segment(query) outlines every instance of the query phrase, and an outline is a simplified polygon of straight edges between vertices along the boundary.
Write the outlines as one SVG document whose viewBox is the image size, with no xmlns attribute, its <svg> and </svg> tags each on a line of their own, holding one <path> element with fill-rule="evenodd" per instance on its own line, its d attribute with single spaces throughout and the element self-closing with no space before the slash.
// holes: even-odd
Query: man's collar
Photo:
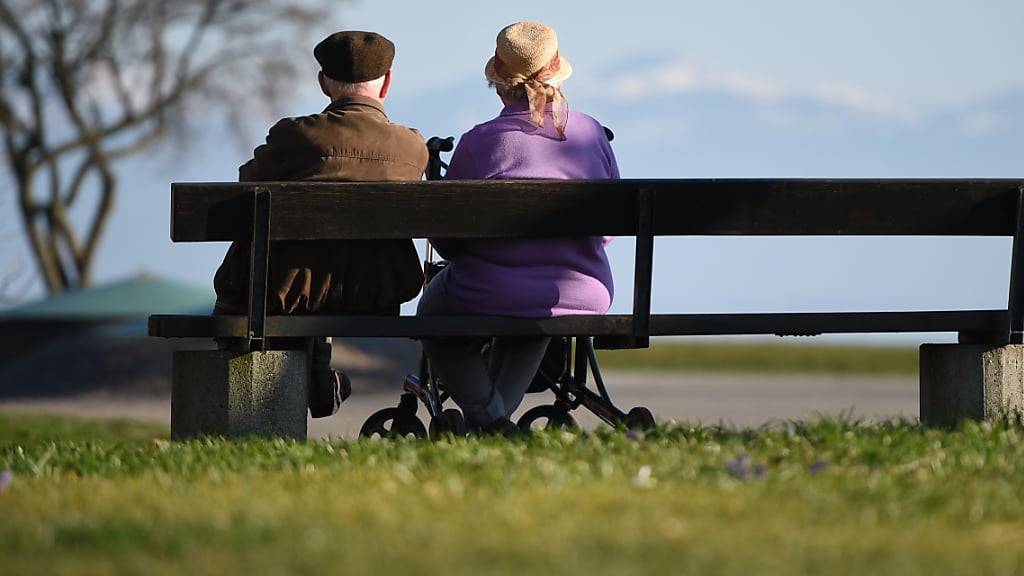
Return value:
<svg viewBox="0 0 1024 576">
<path fill-rule="evenodd" d="M 373 108 L 386 116 L 383 105 L 380 101 L 368 97 L 355 95 L 353 96 L 346 96 L 338 99 L 330 103 L 324 110 L 324 112 L 332 111 L 351 106 L 365 106 Z"/>
</svg>

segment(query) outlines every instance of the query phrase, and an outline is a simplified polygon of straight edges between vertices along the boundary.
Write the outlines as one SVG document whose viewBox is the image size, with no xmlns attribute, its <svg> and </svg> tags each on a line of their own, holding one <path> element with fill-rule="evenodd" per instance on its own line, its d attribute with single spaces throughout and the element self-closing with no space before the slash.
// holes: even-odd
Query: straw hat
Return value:
<svg viewBox="0 0 1024 576">
<path fill-rule="evenodd" d="M 573 70 L 569 60 L 559 55 L 557 35 L 554 29 L 543 24 L 530 22 L 519 22 L 502 29 L 497 36 L 495 55 L 485 65 L 485 77 L 494 84 L 509 85 L 511 80 L 524 80 L 529 79 L 551 65 L 553 58 L 558 57 L 557 70 L 552 70 L 552 76 L 536 78 L 546 84 L 557 85 L 570 77 Z"/>
</svg>

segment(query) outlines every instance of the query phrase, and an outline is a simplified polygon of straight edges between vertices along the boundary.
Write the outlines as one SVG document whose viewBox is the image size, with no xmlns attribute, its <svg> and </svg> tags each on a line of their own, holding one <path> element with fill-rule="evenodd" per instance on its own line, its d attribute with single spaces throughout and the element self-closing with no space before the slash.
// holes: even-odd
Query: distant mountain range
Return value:
<svg viewBox="0 0 1024 576">
<path fill-rule="evenodd" d="M 676 86 L 664 78 L 647 89 L 629 84 L 638 78 L 613 74 L 608 87 L 565 85 L 571 107 L 587 112 L 613 129 L 617 137 L 614 145 L 624 177 L 644 178 L 717 177 L 1024 177 L 1024 170 L 1019 159 L 1024 149 L 1024 91 L 1010 93 L 965 105 L 933 111 L 922 111 L 853 89 L 784 90 L 736 78 L 707 78 Z M 389 106 L 394 121 L 417 125 L 425 135 L 456 135 L 496 115 L 501 105 L 482 81 L 466 80 L 441 93 L 397 93 Z"/>
</svg>

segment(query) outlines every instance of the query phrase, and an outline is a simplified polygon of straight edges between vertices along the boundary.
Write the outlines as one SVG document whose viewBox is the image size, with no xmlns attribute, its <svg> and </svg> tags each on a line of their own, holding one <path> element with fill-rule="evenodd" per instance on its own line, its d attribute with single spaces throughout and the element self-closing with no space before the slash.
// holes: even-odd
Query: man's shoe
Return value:
<svg viewBox="0 0 1024 576">
<path fill-rule="evenodd" d="M 338 412 L 342 403 L 352 394 L 351 381 L 344 373 L 331 369 L 328 378 L 324 381 L 320 379 L 312 383 L 308 401 L 310 413 L 313 418 L 321 418 L 330 416 Z"/>
</svg>

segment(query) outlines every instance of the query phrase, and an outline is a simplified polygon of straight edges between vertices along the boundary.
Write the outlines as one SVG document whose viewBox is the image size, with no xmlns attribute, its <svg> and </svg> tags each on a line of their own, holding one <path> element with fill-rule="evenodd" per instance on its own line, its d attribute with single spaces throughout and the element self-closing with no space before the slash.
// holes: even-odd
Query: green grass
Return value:
<svg viewBox="0 0 1024 576">
<path fill-rule="evenodd" d="M 694 427 L 665 428 L 639 438 L 612 431 L 580 435 L 554 432 L 519 442 L 480 440 L 369 442 L 199 441 L 179 444 L 134 433 L 121 440 L 100 425 L 69 425 L 64 439 L 45 439 L 30 418 L 1 416 L 0 469 L 12 469 L 15 479 L 0 497 L 0 572 L 7 574 L 548 574 L 571 575 L 610 574 L 1016 574 L 1024 569 L 1024 428 L 970 424 L 953 431 L 928 430 L 908 423 L 869 426 L 841 420 L 741 431 Z"/>
<path fill-rule="evenodd" d="M 0 443 L 5 444 L 37 445 L 49 441 L 73 439 L 88 439 L 92 441 L 147 441 L 159 437 L 168 437 L 166 426 L 140 421 L 124 419 L 97 419 L 79 418 L 62 415 L 52 415 L 28 413 L 0 413 Z"/>
<path fill-rule="evenodd" d="M 654 342 L 650 349 L 598 351 L 602 368 L 617 369 L 740 372 L 866 374 L 885 374 L 912 375 L 918 372 L 918 353 L 915 348 L 901 347 L 767 344 L 706 344 L 663 340 Z"/>
</svg>

